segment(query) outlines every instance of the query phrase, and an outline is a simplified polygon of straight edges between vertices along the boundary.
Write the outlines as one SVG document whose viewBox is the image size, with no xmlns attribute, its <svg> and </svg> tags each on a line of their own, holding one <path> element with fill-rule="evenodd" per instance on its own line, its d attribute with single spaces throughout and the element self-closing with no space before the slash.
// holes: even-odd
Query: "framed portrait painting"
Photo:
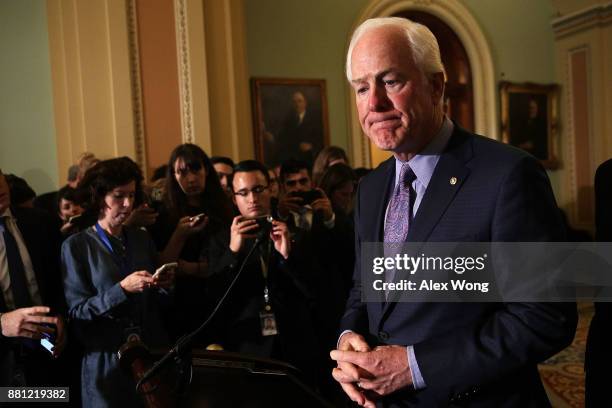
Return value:
<svg viewBox="0 0 612 408">
<path fill-rule="evenodd" d="M 291 158 L 304 161 L 311 166 L 318 152 L 325 146 L 329 145 L 329 134 L 325 80 L 311 79 L 252 78 L 251 83 L 254 138 L 257 159 L 270 167 L 275 167 L 284 161 Z"/>
<path fill-rule="evenodd" d="M 520 84 L 508 82 L 500 82 L 501 99 L 502 137 L 504 142 L 525 150 L 540 160 L 545 168 L 554 169 L 559 167 L 558 154 L 558 121 L 559 89 L 558 85 L 542 85 L 527 83 Z"/>
</svg>

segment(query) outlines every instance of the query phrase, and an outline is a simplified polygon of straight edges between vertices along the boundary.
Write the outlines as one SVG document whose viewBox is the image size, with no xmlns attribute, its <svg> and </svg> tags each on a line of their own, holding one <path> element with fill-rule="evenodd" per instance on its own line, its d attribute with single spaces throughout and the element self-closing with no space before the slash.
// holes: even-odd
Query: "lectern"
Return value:
<svg viewBox="0 0 612 408">
<path fill-rule="evenodd" d="M 289 364 L 279 361 L 223 351 L 212 351 L 201 349 L 193 349 L 190 354 L 182 355 L 182 363 L 171 365 L 143 384 L 140 391 L 148 408 L 170 407 L 211 408 L 307 407 L 333 407 L 303 381 L 299 371 Z M 154 358 L 151 353 L 145 352 L 142 345 L 135 344 L 130 346 L 124 345 L 120 354 L 121 364 L 138 381 L 152 364 Z"/>
</svg>

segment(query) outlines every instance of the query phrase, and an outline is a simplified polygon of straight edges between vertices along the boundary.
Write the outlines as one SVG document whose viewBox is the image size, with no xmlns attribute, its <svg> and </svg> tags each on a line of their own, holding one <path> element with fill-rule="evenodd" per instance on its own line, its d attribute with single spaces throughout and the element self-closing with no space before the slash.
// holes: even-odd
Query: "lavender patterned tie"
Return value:
<svg viewBox="0 0 612 408">
<path fill-rule="evenodd" d="M 400 253 L 402 245 L 407 236 L 409 228 L 413 218 L 413 208 L 416 196 L 416 192 L 412 187 L 412 182 L 417 178 L 408 163 L 404 163 L 401 168 L 399 176 L 399 180 L 395 188 L 388 207 L 385 223 L 384 234 L 384 253 L 385 257 L 394 257 Z M 395 269 L 385 271 L 385 282 L 394 282 Z M 385 290 L 385 300 L 389 301 L 390 292 Z"/>
<path fill-rule="evenodd" d="M 407 236 L 409 227 L 412 221 L 413 215 L 413 208 L 416 196 L 416 192 L 412 187 L 412 182 L 417 178 L 408 163 L 404 163 L 401 168 L 399 176 L 399 181 L 394 190 L 393 195 L 390 201 L 385 222 L 384 235 L 384 243 L 400 243 L 404 242 Z"/>
</svg>

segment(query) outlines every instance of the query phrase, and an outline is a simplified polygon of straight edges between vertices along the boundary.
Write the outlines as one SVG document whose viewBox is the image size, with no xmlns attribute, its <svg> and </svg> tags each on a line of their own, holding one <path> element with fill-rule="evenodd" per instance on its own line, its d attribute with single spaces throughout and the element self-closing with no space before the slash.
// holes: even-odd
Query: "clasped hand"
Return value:
<svg viewBox="0 0 612 408">
<path fill-rule="evenodd" d="M 344 391 L 350 399 L 362 406 L 369 408 L 375 408 L 374 400 L 411 385 L 412 381 L 408 360 L 406 346 L 381 346 L 371 349 L 363 337 L 350 331 L 342 336 L 339 343 L 339 349 L 331 351 L 330 355 L 333 360 L 337 361 L 338 367 L 333 369 L 332 374 L 335 380 L 339 382 Z"/>
</svg>

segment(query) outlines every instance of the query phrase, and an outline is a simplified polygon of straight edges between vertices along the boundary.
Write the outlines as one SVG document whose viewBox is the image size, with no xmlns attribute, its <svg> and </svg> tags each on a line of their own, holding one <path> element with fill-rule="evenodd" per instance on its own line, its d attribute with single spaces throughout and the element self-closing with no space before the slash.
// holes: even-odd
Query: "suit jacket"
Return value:
<svg viewBox="0 0 612 408">
<path fill-rule="evenodd" d="M 361 279 L 360 262 L 356 262 L 353 287 L 341 325 L 341 330 L 352 330 L 364 335 L 370 344 L 412 345 L 427 388 L 418 391 L 402 390 L 383 399 L 385 406 L 447 406 L 451 405 L 486 406 L 545 406 L 549 404 L 539 378 L 536 364 L 567 346 L 573 339 L 577 318 L 574 304 L 506 303 L 361 303 Z M 535 158 L 517 149 L 486 138 L 474 135 L 456 127 L 436 167 L 409 231 L 407 241 L 415 242 L 496 241 L 549 241 L 562 240 L 564 235 L 553 194 L 546 174 Z M 394 184 L 395 163 L 392 157 L 363 179 L 357 192 L 355 214 L 356 255 L 359 260 L 361 242 L 382 242 L 385 212 Z M 457 177 L 457 184 L 448 183 L 451 177 Z"/>
<path fill-rule="evenodd" d="M 52 308 L 51 314 L 64 314 L 66 308 L 61 281 L 61 275 L 59 265 L 59 248 L 61 241 L 59 230 L 51 217 L 41 210 L 14 207 L 10 209 L 15 218 L 31 260 L 34 273 L 43 304 Z M 10 352 L 21 340 L 0 336 L 0 385 L 6 385 L 7 378 L 11 376 L 14 367 L 11 360 Z M 28 386 L 43 382 L 47 384 L 52 384 L 39 372 L 26 372 Z M 46 351 L 39 347 L 40 350 L 34 349 L 31 354 L 33 360 L 39 360 L 41 368 L 43 363 L 50 363 L 51 358 Z M 0 294 L 0 312 L 8 312 L 3 298 Z"/>
<path fill-rule="evenodd" d="M 608 370 L 612 362 L 612 352 L 610 348 L 612 341 L 612 303 L 599 302 L 595 304 L 595 313 L 592 319 L 587 340 L 585 360 L 586 382 L 586 407 L 609 406 L 612 401 L 609 391 L 609 377 Z M 612 242 L 612 158 L 599 166 L 596 172 L 595 179 L 596 241 Z"/>
<path fill-rule="evenodd" d="M 269 358 L 274 358 L 286 361 L 301 369 L 308 375 L 312 376 L 315 339 L 313 333 L 311 314 L 312 295 L 308 276 L 311 272 L 293 243 L 291 254 L 286 261 L 273 247 L 269 253 L 267 279 L 263 275 L 259 248 L 255 250 L 246 263 L 240 277 L 226 299 L 211 327 L 209 337 L 218 341 L 228 350 Z M 238 272 L 253 244 L 253 240 L 247 241 L 238 255 L 229 250 L 229 240 L 219 236 L 218 247 L 224 246 L 224 250 L 217 259 L 210 261 L 214 268 L 214 274 L 209 280 L 209 285 L 213 287 L 215 301 L 220 299 Z M 272 336 L 262 336 L 260 312 L 264 311 L 264 288 L 267 282 L 270 303 L 277 323 L 278 335 Z M 263 241 L 260 248 L 268 242 Z"/>
</svg>

